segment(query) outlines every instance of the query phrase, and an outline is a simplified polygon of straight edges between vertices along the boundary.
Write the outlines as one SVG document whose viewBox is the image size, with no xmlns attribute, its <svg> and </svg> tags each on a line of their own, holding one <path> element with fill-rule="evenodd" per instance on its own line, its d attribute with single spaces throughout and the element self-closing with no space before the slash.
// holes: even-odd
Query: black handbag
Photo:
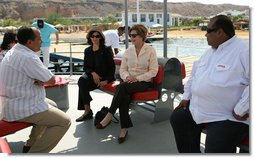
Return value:
<svg viewBox="0 0 254 158">
<path fill-rule="evenodd" d="M 94 119 L 94 124 L 95 126 L 101 122 L 107 114 L 109 110 L 109 108 L 104 106 L 103 106 L 100 111 L 97 112 Z M 118 123 L 119 121 L 113 114 L 113 118 L 117 121 L 113 121 L 112 119 L 112 122 Z"/>
</svg>

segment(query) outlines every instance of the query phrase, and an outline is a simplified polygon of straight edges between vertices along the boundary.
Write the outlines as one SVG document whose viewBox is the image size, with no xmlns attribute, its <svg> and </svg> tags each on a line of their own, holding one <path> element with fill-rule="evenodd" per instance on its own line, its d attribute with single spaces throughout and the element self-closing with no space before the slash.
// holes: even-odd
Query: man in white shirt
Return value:
<svg viewBox="0 0 254 158">
<path fill-rule="evenodd" d="M 69 117 L 62 111 L 48 104 L 45 100 L 46 95 L 45 92 L 44 84 L 54 85 L 55 81 L 55 77 L 43 64 L 36 53 L 40 50 L 42 41 L 39 30 L 34 27 L 21 27 L 17 32 L 18 43 L 11 50 L 10 49 L 1 63 L 0 72 L 0 103 L 2 107 L 3 120 L 11 122 L 11 121 L 28 122 L 34 124 L 30 136 L 23 149 L 23 152 L 40 153 L 46 153 L 51 151 L 57 144 L 67 131 L 71 123 Z"/>
<path fill-rule="evenodd" d="M 107 30 L 103 32 L 103 33 L 105 37 L 105 45 L 107 46 L 111 46 L 114 50 L 114 54 L 116 55 L 119 51 L 119 45 L 120 39 L 119 37 L 123 35 L 125 31 L 125 28 L 124 27 L 120 27 L 116 30 Z"/>
<path fill-rule="evenodd" d="M 170 119 L 174 132 L 178 151 L 182 153 L 196 153 L 200 152 L 200 136 L 205 123 L 207 127 L 207 131 L 205 147 L 205 153 L 231 153 L 236 152 L 236 145 L 240 143 L 244 137 L 248 135 L 249 129 L 249 48 L 248 44 L 235 36 L 235 32 L 233 24 L 227 16 L 219 15 L 210 20 L 206 35 L 208 43 L 211 47 L 198 61 L 194 63 L 191 75 L 184 89 L 183 99 L 178 106 L 173 112 Z"/>
</svg>

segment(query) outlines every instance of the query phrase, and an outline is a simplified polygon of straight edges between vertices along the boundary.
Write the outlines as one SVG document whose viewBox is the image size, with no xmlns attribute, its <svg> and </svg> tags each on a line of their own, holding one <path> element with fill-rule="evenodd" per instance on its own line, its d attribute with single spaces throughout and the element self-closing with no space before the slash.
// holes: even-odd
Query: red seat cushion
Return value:
<svg viewBox="0 0 254 158">
<path fill-rule="evenodd" d="M 115 57 L 114 59 L 115 65 L 121 65 L 122 58 L 121 60 L 121 58 L 117 58 Z"/>
<path fill-rule="evenodd" d="M 146 90 L 148 91 L 134 93 L 132 96 L 132 100 L 139 101 L 157 100 L 159 98 L 159 94 L 158 90 L 152 89 L 150 90 Z M 103 90 L 105 90 L 109 92 L 114 93 L 116 90 L 116 86 L 121 82 L 119 81 L 114 81 L 110 83 L 109 83 L 106 85 L 105 85 Z"/>
<path fill-rule="evenodd" d="M 120 84 L 120 81 L 114 81 L 112 82 L 111 82 L 105 85 L 103 90 L 105 90 L 109 92 L 114 93 L 116 90 L 116 86 Z"/>
<path fill-rule="evenodd" d="M 8 143 L 6 140 L 0 137 L 0 153 L 8 153 L 8 154 L 12 153 Z"/>
<path fill-rule="evenodd" d="M 28 127 L 32 125 L 31 123 L 17 122 L 9 122 L 1 120 L 0 121 L 0 136 L 4 136 L 10 134 L 15 133 L 15 132 Z"/>
<path fill-rule="evenodd" d="M 54 87 L 58 87 L 62 85 L 66 85 L 70 82 L 66 80 L 59 76 L 55 76 L 55 80 L 56 80 L 55 84 L 53 85 L 44 84 L 44 87 L 47 88 Z"/>
</svg>

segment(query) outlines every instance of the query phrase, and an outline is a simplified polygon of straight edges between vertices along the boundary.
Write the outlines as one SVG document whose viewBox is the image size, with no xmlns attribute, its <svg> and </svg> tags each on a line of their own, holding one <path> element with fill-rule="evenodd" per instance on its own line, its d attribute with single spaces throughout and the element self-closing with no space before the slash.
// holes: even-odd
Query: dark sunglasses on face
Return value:
<svg viewBox="0 0 254 158">
<path fill-rule="evenodd" d="M 128 35 L 132 38 L 135 38 L 138 34 L 130 34 Z"/>
<path fill-rule="evenodd" d="M 216 31 L 220 28 L 207 28 L 207 32 L 208 34 L 212 32 Z"/>
<path fill-rule="evenodd" d="M 92 35 L 91 38 L 100 38 L 100 35 Z"/>
</svg>

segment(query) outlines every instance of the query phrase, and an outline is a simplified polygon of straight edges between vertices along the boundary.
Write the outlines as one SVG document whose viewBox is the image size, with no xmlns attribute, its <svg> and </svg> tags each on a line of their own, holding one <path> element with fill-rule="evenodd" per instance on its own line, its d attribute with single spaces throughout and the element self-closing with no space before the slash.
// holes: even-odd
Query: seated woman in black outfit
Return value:
<svg viewBox="0 0 254 158">
<path fill-rule="evenodd" d="M 79 117 L 76 121 L 77 122 L 85 121 L 85 120 L 93 118 L 93 113 L 91 109 L 90 108 L 90 103 L 92 100 L 91 95 L 88 93 L 91 91 L 98 88 L 101 88 L 109 82 L 113 81 L 114 79 L 115 67 L 114 59 L 113 61 L 112 51 L 111 47 L 106 47 L 105 44 L 105 38 L 101 31 L 97 30 L 99 29 L 93 28 L 95 29 L 90 30 L 87 35 L 87 42 L 90 46 L 89 47 L 85 49 L 84 56 L 84 73 L 79 79 L 78 83 L 79 89 L 78 110 L 85 110 L 83 115 Z"/>
</svg>

